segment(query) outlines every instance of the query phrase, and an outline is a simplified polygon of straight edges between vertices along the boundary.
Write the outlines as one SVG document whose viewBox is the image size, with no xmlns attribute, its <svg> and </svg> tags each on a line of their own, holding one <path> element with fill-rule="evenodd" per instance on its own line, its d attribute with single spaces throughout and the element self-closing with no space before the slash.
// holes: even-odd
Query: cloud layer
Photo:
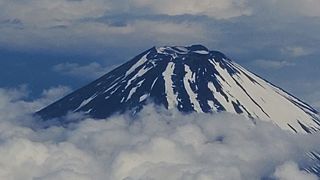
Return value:
<svg viewBox="0 0 320 180">
<path fill-rule="evenodd" d="M 259 121 L 255 124 L 244 117 L 224 113 L 211 115 L 201 114 L 195 114 L 183 115 L 178 112 L 155 108 L 151 105 L 146 107 L 132 122 L 131 116 L 123 115 L 117 115 L 105 120 L 94 120 L 82 117 L 82 122 L 65 127 L 52 127 L 45 129 L 34 129 L 34 124 L 37 120 L 32 118 L 29 114 L 45 104 L 43 99 L 31 102 L 21 99 L 25 92 L 17 90 L 13 93 L 5 89 L 1 89 L 0 98 L 3 103 L 0 109 L 0 178 L 9 180 L 30 179 L 50 180 L 55 179 L 96 179 L 175 179 L 244 179 L 248 180 L 253 179 L 272 178 L 284 180 L 294 175 L 303 179 L 318 179 L 313 175 L 299 169 L 313 163 L 306 158 L 306 153 L 319 148 L 319 134 L 309 135 L 301 135 L 283 131 L 274 125 Z M 11 112 L 16 116 L 4 116 L 5 112 Z M 19 106 L 22 102 L 29 106 Z"/>
<path fill-rule="evenodd" d="M 217 0 L 159 1 L 153 0 L 149 1 L 145 0 L 110 0 L 106 1 L 100 0 L 62 0 L 52 1 L 48 0 L 38 1 L 34 0 L 26 1 L 18 1 L 2 0 L 0 8 L 0 31 L 3 35 L 0 39 L 0 45 L 15 49 L 31 50 L 72 51 L 99 53 L 109 47 L 125 47 L 136 46 L 145 48 L 153 45 L 184 44 L 201 42 L 212 47 L 230 50 L 239 50 L 243 51 L 247 48 L 257 49 L 256 42 L 263 48 L 274 48 L 297 47 L 301 49 L 291 49 L 296 53 L 301 54 L 304 49 L 311 46 L 300 36 L 314 38 L 314 43 L 318 44 L 319 38 L 315 37 L 319 26 L 318 21 L 320 16 L 317 6 L 320 3 L 316 0 L 302 1 L 296 0 L 292 1 L 284 0 L 267 1 L 239 0 L 227 0 L 221 1 Z M 287 37 L 291 39 L 282 40 Z M 269 42 L 271 37 L 273 41 Z M 238 46 L 240 42 L 242 47 Z"/>
<path fill-rule="evenodd" d="M 296 63 L 285 61 L 268 60 L 258 59 L 260 60 L 257 60 L 253 61 L 253 64 L 262 68 L 269 69 L 269 68 L 274 69 L 279 69 L 290 66 L 294 66 L 295 64 Z"/>
</svg>

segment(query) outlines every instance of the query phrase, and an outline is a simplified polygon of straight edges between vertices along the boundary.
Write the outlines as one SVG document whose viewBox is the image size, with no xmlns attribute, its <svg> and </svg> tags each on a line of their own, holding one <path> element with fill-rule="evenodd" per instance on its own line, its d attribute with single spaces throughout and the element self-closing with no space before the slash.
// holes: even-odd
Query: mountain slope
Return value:
<svg viewBox="0 0 320 180">
<path fill-rule="evenodd" d="M 155 47 L 148 50 L 88 85 L 76 91 L 38 112 L 41 117 L 47 119 L 64 116 L 69 112 L 83 112 L 95 118 L 105 118 L 117 112 L 122 112 L 129 110 L 135 113 L 149 100 L 157 104 L 164 105 L 167 109 L 177 108 L 183 112 L 194 112 L 205 113 L 223 111 L 245 115 L 253 119 L 258 118 L 264 120 L 271 121 L 279 126 L 279 127 L 297 132 L 311 132 L 319 130 L 320 124 L 318 112 L 305 103 L 252 73 L 248 71 L 236 63 L 227 58 L 224 54 L 216 51 L 209 51 L 206 47 L 199 45 L 195 45 L 188 47 Z"/>
</svg>

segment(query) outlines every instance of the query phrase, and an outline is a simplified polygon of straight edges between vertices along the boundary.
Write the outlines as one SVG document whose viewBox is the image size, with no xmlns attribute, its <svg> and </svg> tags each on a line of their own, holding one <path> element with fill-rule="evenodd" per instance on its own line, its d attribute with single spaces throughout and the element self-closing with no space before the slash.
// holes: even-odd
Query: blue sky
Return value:
<svg viewBox="0 0 320 180">
<path fill-rule="evenodd" d="M 161 1 L 151 0 L 53 0 L 23 0 L 19 1 L 3 0 L 0 3 L 0 87 L 15 87 L 26 85 L 34 97 L 39 96 L 43 90 L 61 85 L 68 86 L 73 89 L 78 88 L 143 51 L 153 46 L 202 44 L 213 50 L 220 50 L 240 64 L 320 109 L 320 62 L 319 58 L 320 54 L 320 1 L 316 0 L 303 1 L 299 0 L 263 0 L 259 1 L 247 0 L 179 0 L 173 1 L 165 0 Z"/>
</svg>

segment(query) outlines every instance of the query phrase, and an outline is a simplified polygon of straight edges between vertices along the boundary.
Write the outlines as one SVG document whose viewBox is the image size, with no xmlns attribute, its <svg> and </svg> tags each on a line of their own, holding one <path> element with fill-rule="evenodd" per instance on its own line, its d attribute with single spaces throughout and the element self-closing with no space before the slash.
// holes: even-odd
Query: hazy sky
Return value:
<svg viewBox="0 0 320 180">
<path fill-rule="evenodd" d="M 161 0 L 54 0 L 16 0 L 0 0 L 0 87 L 15 87 L 26 84 L 34 96 L 38 96 L 43 89 L 61 85 L 69 86 L 74 89 L 83 85 L 147 49 L 153 46 L 202 44 L 213 50 L 220 50 L 235 61 L 268 80 L 281 87 L 320 109 L 320 53 L 320 0 L 263 0 L 259 1 L 247 0 Z"/>
</svg>

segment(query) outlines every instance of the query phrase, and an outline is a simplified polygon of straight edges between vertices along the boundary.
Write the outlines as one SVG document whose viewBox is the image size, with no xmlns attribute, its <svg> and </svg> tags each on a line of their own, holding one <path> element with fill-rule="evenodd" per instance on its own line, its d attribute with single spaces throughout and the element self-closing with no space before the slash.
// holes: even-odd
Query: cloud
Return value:
<svg viewBox="0 0 320 180">
<path fill-rule="evenodd" d="M 196 22 L 171 22 L 160 20 L 156 21 L 150 20 L 143 20 L 131 21 L 121 26 L 105 23 L 95 21 L 97 20 L 83 21 L 73 21 L 70 25 L 55 26 L 48 28 L 42 28 L 35 26 L 30 27 L 23 30 L 17 29 L 13 29 L 7 26 L 0 28 L 0 32 L 4 35 L 0 37 L 0 44 L 7 44 L 12 49 L 17 49 L 27 51 L 38 51 L 70 53 L 70 52 L 86 54 L 86 53 L 101 54 L 105 54 L 110 48 L 115 49 L 126 49 L 133 46 L 139 48 L 143 47 L 144 49 L 149 48 L 155 45 L 180 44 L 185 44 L 197 42 L 204 42 L 208 32 L 204 29 L 203 25 Z M 125 51 L 121 53 L 126 53 Z"/>
<path fill-rule="evenodd" d="M 277 6 L 279 6 L 285 10 L 291 13 L 298 14 L 305 16 L 314 17 L 320 17 L 320 13 L 319 10 L 320 2 L 316 0 L 312 0 L 304 1 L 305 2 L 298 0 L 276 0 L 274 1 L 270 1 L 272 5 Z M 290 7 L 291 8 L 286 7 L 288 8 L 284 7 L 289 5 Z"/>
<path fill-rule="evenodd" d="M 41 106 L 46 105 L 48 105 L 64 96 L 71 92 L 71 88 L 66 86 L 58 86 L 56 87 L 51 87 L 53 88 L 43 90 L 43 91 L 40 98 L 36 100 L 38 101 L 36 102 L 40 102 Z"/>
<path fill-rule="evenodd" d="M 286 163 L 278 167 L 277 168 L 275 172 L 275 177 L 279 180 L 316 180 L 318 179 L 317 176 L 310 174 L 304 171 L 301 171 L 296 163 L 292 162 L 286 162 Z"/>
<path fill-rule="evenodd" d="M 150 21 L 142 19 L 128 22 L 121 26 L 114 24 L 100 23 L 94 20 L 106 16 L 119 16 L 119 12 L 124 13 L 129 12 L 133 14 L 138 14 L 142 13 L 144 17 L 158 13 L 153 11 L 147 12 L 157 1 L 149 4 L 150 8 L 146 7 L 141 9 L 141 4 L 140 0 L 130 1 L 108 1 L 98 0 L 90 1 L 86 0 L 78 1 L 71 1 L 61 0 L 55 1 L 45 0 L 40 2 L 33 0 L 27 2 L 6 0 L 1 2 L 0 13 L 0 22 L 7 22 L 4 24 L 0 25 L 0 31 L 3 35 L 0 39 L 0 44 L 6 44 L 9 48 L 27 51 L 41 50 L 52 51 L 67 52 L 71 50 L 100 53 L 109 47 L 127 47 L 133 44 L 143 46 L 151 46 L 161 43 L 182 43 L 194 41 L 195 36 L 202 37 L 202 26 L 196 23 L 186 22 L 169 22 L 160 20 L 154 21 Z M 8 26 L 8 22 L 20 22 L 19 28 Z M 173 6 L 178 6 L 178 4 L 173 4 L 167 1 L 165 7 L 170 8 Z M 186 6 L 189 3 L 181 3 Z M 197 39 L 198 42 L 204 39 Z M 120 22 L 122 18 L 117 18 Z M 235 4 L 231 2 L 230 6 Z"/>
<path fill-rule="evenodd" d="M 100 64 L 96 62 L 93 62 L 87 65 L 82 65 L 75 63 L 64 63 L 55 65 L 53 68 L 54 71 L 60 73 L 64 75 L 72 76 L 76 78 L 94 79 L 99 77 L 105 74 L 112 69 L 116 67 L 114 66 L 104 67 Z"/>
<path fill-rule="evenodd" d="M 280 69 L 285 67 L 294 66 L 295 64 L 294 62 L 282 61 L 269 60 L 265 60 L 259 59 L 261 60 L 257 60 L 253 61 L 253 64 L 261 68 L 268 69 Z"/>
<path fill-rule="evenodd" d="M 287 48 L 283 48 L 281 51 L 281 52 L 290 56 L 295 57 L 305 56 L 311 54 L 311 51 L 305 48 L 301 47 L 285 47 Z"/>
<path fill-rule="evenodd" d="M 3 0 L 0 7 L 0 45 L 10 49 L 28 51 L 77 53 L 110 56 L 107 50 L 111 48 L 118 49 L 119 53 L 126 53 L 134 48 L 141 50 L 154 46 L 173 44 L 178 45 L 186 45 L 199 43 L 228 52 L 236 53 L 238 59 L 246 58 L 245 55 L 249 53 L 256 56 L 252 59 L 276 59 L 272 55 L 280 57 L 281 53 L 277 52 L 280 47 L 306 47 L 317 47 L 319 43 L 317 36 L 319 26 L 317 18 L 311 18 L 296 11 L 311 12 L 312 7 L 316 9 L 318 2 L 313 0 L 303 2 L 299 1 L 278 0 L 274 1 L 230 0 L 221 1 L 217 0 L 186 0 L 170 1 L 122 0 L 116 1 L 90 0 L 73 1 L 59 0 L 55 1 L 45 0 L 40 2 L 33 0 L 27 1 L 17 1 Z M 300 48 L 293 50 L 296 55 L 303 53 Z M 262 54 L 270 57 L 256 57 Z"/>
<path fill-rule="evenodd" d="M 29 114 L 41 109 L 42 108 L 57 100 L 71 91 L 70 88 L 63 86 L 54 87 L 43 91 L 42 95 L 35 101 L 28 101 L 26 100 L 29 94 L 29 92 L 26 86 L 20 86 L 22 87 L 11 89 L 0 89 L 0 121 L 7 120 L 22 120 L 26 114 Z"/>
<path fill-rule="evenodd" d="M 25 1 L 18 1 L 3 0 L 1 3 L 1 8 L 0 15 L 1 19 L 8 20 L 13 19 L 17 19 L 23 23 L 27 27 L 33 26 L 42 27 L 48 27 L 56 25 L 68 25 L 71 21 L 80 19 L 86 17 L 97 17 L 101 15 L 107 11 L 110 6 L 107 5 L 110 4 L 106 1 L 99 0 L 87 1 L 89 0 L 78 1 L 72 1 L 58 0 L 56 1 L 44 0 L 40 2 L 35 0 Z"/>
<path fill-rule="evenodd" d="M 191 0 L 185 1 L 179 0 L 174 2 L 166 0 L 161 2 L 153 0 L 152 1 L 140 0 L 136 0 L 130 1 L 126 0 L 116 1 L 90 0 L 73 1 L 59 0 L 55 1 L 45 0 L 39 2 L 35 0 L 25 1 L 15 1 L 5 0 L 1 2 L 0 17 L 5 20 L 19 19 L 21 21 L 26 25 L 36 25 L 42 27 L 49 27 L 55 25 L 68 25 L 71 21 L 87 18 L 99 17 L 105 14 L 116 14 L 130 12 L 146 14 L 156 14 L 179 15 L 187 14 L 198 15 L 205 15 L 217 18 L 227 18 L 250 14 L 250 10 L 248 7 L 248 0 L 237 0 L 239 1 L 231 0 L 222 1 L 214 0 L 205 0 L 195 1 Z M 49 14 L 51 16 L 44 16 Z"/>
<path fill-rule="evenodd" d="M 131 117 L 124 115 L 116 115 L 107 119 L 97 120 L 83 117 L 79 117 L 82 121 L 76 124 L 72 124 L 68 127 L 57 127 L 53 126 L 46 129 L 38 129 L 30 128 L 38 120 L 33 118 L 29 114 L 38 107 L 31 104 L 42 104 L 36 100 L 32 102 L 18 98 L 25 93 L 22 91 L 17 93 L 15 102 L 9 101 L 1 107 L 7 107 L 11 109 L 0 108 L 0 179 L 43 179 L 47 180 L 56 179 L 79 179 L 83 180 L 128 179 L 230 179 L 259 179 L 276 177 L 283 178 L 291 176 L 287 172 L 293 173 L 299 177 L 314 177 L 298 168 L 296 164 L 302 167 L 310 162 L 305 156 L 308 151 L 319 149 L 319 134 L 307 135 L 302 135 L 284 131 L 270 123 L 257 121 L 255 124 L 244 117 L 225 113 L 211 114 L 182 114 L 174 110 L 170 111 L 149 105 L 132 121 Z M 2 93 L 0 99 L 8 99 L 12 97 L 9 90 L 1 89 Z M 17 106 L 22 102 L 30 105 L 30 111 L 25 112 L 24 107 Z M 3 116 L 4 112 L 13 111 L 21 116 Z M 23 119 L 33 119 L 22 124 Z"/>
<path fill-rule="evenodd" d="M 155 44 L 166 45 L 187 44 L 205 40 L 207 37 L 205 36 L 206 32 L 201 24 L 194 22 L 190 23 L 186 22 L 177 23 L 167 22 L 142 21 L 138 21 L 134 26 L 135 31 L 140 39 L 146 40 L 148 39 Z M 148 32 L 144 31 L 149 28 L 150 28 Z"/>
<path fill-rule="evenodd" d="M 241 1 L 229 0 L 222 1 L 216 0 L 202 0 L 198 1 L 190 0 L 184 1 L 186 0 L 169 1 L 171 0 L 158 1 L 154 0 L 150 1 L 146 0 L 136 0 L 132 3 L 136 6 L 149 9 L 153 12 L 161 14 L 176 15 L 190 14 L 195 15 L 204 15 L 215 18 L 220 19 L 226 19 L 239 16 L 246 15 L 250 15 L 251 13 L 247 0 L 239 0 Z"/>
</svg>

